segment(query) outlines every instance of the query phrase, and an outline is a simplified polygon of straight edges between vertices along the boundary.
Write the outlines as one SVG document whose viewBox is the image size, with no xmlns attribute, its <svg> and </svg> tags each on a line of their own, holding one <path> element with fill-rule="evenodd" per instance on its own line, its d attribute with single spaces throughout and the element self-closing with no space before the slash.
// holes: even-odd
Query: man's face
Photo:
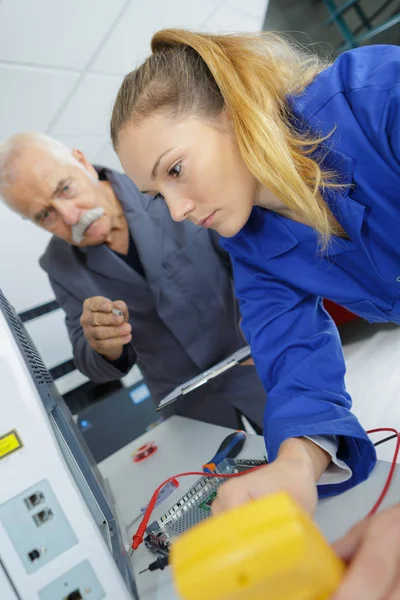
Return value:
<svg viewBox="0 0 400 600">
<path fill-rule="evenodd" d="M 76 164 L 63 162 L 60 158 L 45 149 L 33 145 L 23 150 L 13 166 L 16 169 L 14 183 L 3 192 L 11 207 L 25 217 L 56 236 L 74 245 L 83 247 L 103 244 L 111 233 L 111 220 L 107 210 L 95 170 L 86 160 L 82 153 L 75 151 Z"/>
</svg>

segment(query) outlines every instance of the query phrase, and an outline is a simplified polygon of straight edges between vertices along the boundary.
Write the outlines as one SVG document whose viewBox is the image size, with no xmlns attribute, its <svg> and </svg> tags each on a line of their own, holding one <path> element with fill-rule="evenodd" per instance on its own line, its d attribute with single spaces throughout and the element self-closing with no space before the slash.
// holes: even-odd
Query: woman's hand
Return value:
<svg viewBox="0 0 400 600">
<path fill-rule="evenodd" d="M 343 581 L 332 600 L 400 600 L 400 505 L 397 505 L 359 523 L 341 540 L 334 545 L 334 550 L 348 565 L 348 571 Z"/>
<path fill-rule="evenodd" d="M 227 510 L 264 495 L 282 491 L 288 492 L 309 514 L 313 514 L 317 503 L 317 495 L 316 482 L 326 469 L 330 461 L 330 456 L 310 440 L 300 439 L 289 439 L 282 444 L 278 457 L 273 463 L 248 474 L 231 480 L 220 487 L 217 496 L 212 505 L 212 514 L 216 515 Z"/>
</svg>

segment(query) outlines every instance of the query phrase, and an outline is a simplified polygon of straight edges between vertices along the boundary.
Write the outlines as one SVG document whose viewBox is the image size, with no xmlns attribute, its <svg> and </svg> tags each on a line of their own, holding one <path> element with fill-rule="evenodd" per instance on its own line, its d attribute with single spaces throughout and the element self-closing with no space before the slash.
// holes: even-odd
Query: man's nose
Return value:
<svg viewBox="0 0 400 600">
<path fill-rule="evenodd" d="M 193 211 L 194 207 L 194 201 L 187 199 L 181 199 L 175 198 L 168 201 L 166 198 L 167 203 L 172 219 L 176 222 L 181 222 L 188 218 L 188 215 Z"/>
<path fill-rule="evenodd" d="M 81 214 L 81 210 L 71 201 L 64 200 L 60 201 L 54 203 L 57 211 L 60 215 L 65 223 L 70 226 L 74 225 L 79 222 Z"/>
</svg>

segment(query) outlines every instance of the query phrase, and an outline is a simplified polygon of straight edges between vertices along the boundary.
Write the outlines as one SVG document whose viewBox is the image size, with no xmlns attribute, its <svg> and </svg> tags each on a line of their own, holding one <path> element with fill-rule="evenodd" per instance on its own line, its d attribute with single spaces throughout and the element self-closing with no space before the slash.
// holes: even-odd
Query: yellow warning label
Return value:
<svg viewBox="0 0 400 600">
<path fill-rule="evenodd" d="M 17 432 L 14 430 L 0 437 L 0 459 L 5 457 L 14 452 L 23 446 L 21 441 L 18 436 Z"/>
</svg>

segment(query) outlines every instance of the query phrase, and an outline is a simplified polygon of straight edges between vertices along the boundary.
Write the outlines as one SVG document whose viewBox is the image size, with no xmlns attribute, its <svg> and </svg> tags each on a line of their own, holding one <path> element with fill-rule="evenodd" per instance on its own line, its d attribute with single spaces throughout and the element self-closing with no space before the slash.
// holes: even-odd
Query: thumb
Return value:
<svg viewBox="0 0 400 600">
<path fill-rule="evenodd" d="M 120 300 L 118 300 L 113 302 L 113 307 L 121 311 L 123 311 L 122 312 L 124 316 L 124 320 L 127 321 L 129 320 L 129 312 L 126 303 Z"/>
<path fill-rule="evenodd" d="M 218 493 L 215 499 L 212 503 L 211 509 L 213 516 L 215 516 L 221 513 L 246 503 L 252 499 L 251 491 L 247 485 L 242 485 L 246 482 L 237 480 L 225 483 L 219 488 Z"/>
<path fill-rule="evenodd" d="M 356 551 L 361 542 L 365 530 L 368 524 L 368 518 L 356 524 L 345 536 L 333 544 L 333 548 L 334 552 L 346 562 L 349 562 L 352 557 Z"/>
</svg>

